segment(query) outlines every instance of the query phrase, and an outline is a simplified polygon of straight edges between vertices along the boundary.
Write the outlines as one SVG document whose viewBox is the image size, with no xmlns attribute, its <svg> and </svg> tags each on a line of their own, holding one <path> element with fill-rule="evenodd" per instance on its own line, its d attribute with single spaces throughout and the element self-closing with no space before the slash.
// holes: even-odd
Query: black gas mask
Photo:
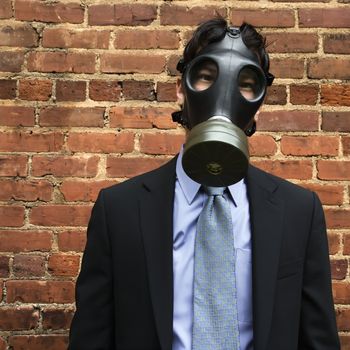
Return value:
<svg viewBox="0 0 350 350">
<path fill-rule="evenodd" d="M 242 39 L 238 28 L 229 28 L 224 38 L 220 41 L 212 43 L 202 49 L 196 57 L 185 66 L 181 59 L 177 67 L 182 74 L 182 86 L 185 97 L 183 111 L 173 113 L 173 119 L 187 126 L 190 131 L 184 149 L 182 164 L 187 175 L 195 181 L 207 186 L 226 187 L 239 181 L 246 175 L 249 159 L 247 136 L 251 136 L 255 131 L 255 125 L 254 116 L 263 102 L 267 86 L 272 84 L 274 78 L 268 71 L 269 60 L 266 53 L 264 71 L 261 67 L 257 55 L 247 48 Z"/>
</svg>

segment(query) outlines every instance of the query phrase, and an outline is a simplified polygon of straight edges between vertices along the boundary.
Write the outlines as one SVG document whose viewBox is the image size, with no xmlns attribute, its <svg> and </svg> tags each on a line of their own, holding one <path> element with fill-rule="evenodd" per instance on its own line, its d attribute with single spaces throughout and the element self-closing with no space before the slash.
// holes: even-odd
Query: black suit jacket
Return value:
<svg viewBox="0 0 350 350">
<path fill-rule="evenodd" d="M 77 310 L 72 323 L 69 350 L 171 350 L 172 344 L 173 300 L 173 266 L 172 261 L 173 239 L 173 207 L 176 159 L 174 159 L 160 168 L 101 191 L 93 209 L 88 229 L 88 237 L 80 274 L 77 281 L 76 298 Z M 330 273 L 327 240 L 323 211 L 318 197 L 311 192 L 250 166 L 247 177 L 247 183 L 251 214 L 253 273 L 253 314 L 254 350 L 333 350 L 340 349 L 335 320 L 330 280 Z"/>
</svg>

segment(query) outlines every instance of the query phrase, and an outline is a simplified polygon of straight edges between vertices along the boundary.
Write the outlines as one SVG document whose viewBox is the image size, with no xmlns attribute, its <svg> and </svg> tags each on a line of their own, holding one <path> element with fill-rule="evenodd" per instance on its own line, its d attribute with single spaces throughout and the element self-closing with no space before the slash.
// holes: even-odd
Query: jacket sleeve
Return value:
<svg viewBox="0 0 350 350">
<path fill-rule="evenodd" d="M 304 269 L 302 296 L 301 314 L 298 350 L 340 350 L 340 347 L 335 318 L 331 284 L 331 278 L 327 234 L 323 210 L 317 195 L 313 194 L 314 204 L 312 221 L 306 253 Z"/>
<path fill-rule="evenodd" d="M 106 216 L 103 191 L 101 191 L 93 208 L 87 231 L 87 242 L 82 261 L 81 271 L 76 283 L 76 311 L 71 326 L 69 344 L 68 350 L 115 350 L 113 342 L 113 331 L 114 327 L 113 312 L 114 307 L 113 298 L 112 266 L 111 251 L 106 220 Z"/>
</svg>

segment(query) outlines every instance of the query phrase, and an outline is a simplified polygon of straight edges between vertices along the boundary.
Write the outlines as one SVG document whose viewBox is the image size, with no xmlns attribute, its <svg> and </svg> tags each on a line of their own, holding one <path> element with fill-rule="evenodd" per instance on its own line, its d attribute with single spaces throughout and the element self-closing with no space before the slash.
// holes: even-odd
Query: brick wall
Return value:
<svg viewBox="0 0 350 350">
<path fill-rule="evenodd" d="M 271 87 L 258 123 L 259 132 L 250 141 L 252 161 L 259 167 L 316 191 L 323 202 L 327 219 L 338 326 L 344 350 L 350 350 L 350 206 L 349 202 L 350 172 L 350 13 L 349 0 L 261 1 L 176 1 L 146 0 L 142 1 L 72 0 L 0 0 L 0 329 L 0 349 L 52 350 L 65 349 L 67 342 L 67 333 L 74 309 L 74 282 L 79 270 L 80 259 L 85 241 L 85 229 L 92 205 L 99 189 L 158 166 L 177 152 L 184 138 L 183 130 L 171 121 L 170 113 L 177 108 L 175 101 L 176 62 L 186 41 L 196 24 L 218 13 L 237 24 L 245 20 L 261 28 L 268 38 L 272 71 L 276 76 L 275 84 Z"/>
</svg>

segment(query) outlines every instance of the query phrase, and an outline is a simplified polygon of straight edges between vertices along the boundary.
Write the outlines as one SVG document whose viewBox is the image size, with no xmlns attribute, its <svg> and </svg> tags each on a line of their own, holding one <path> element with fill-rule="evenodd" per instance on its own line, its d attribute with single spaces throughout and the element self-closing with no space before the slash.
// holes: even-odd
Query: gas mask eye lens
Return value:
<svg viewBox="0 0 350 350">
<path fill-rule="evenodd" d="M 264 85 L 263 80 L 259 73 L 256 70 L 249 67 L 245 67 L 240 71 L 238 81 L 239 86 L 239 90 L 242 96 L 247 100 L 253 100 L 260 96 L 264 89 Z"/>
<path fill-rule="evenodd" d="M 216 80 L 218 73 L 218 69 L 216 63 L 211 60 L 204 60 L 196 64 L 192 69 L 190 73 L 190 83 L 193 89 L 197 91 L 203 91 L 208 89 Z"/>
</svg>

